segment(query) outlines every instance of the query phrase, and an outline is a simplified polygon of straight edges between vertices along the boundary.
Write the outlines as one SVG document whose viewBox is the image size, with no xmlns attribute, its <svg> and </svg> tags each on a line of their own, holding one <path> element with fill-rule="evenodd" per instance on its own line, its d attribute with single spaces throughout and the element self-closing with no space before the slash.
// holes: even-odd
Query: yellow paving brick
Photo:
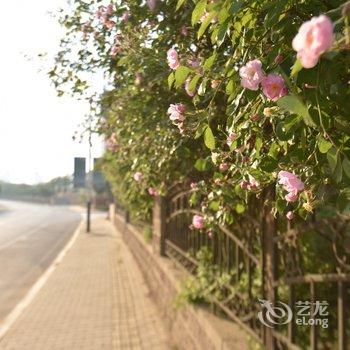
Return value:
<svg viewBox="0 0 350 350">
<path fill-rule="evenodd" d="M 167 334 L 154 304 L 149 295 L 149 291 L 133 257 L 124 243 L 119 232 L 116 232 L 110 223 L 102 219 L 95 219 L 92 225 L 93 231 L 89 234 L 82 232 L 71 249 L 29 306 L 22 314 L 0 342 L 0 350 L 98 350 L 103 349 L 110 350 L 119 349 L 123 350 L 132 349 L 170 349 Z"/>
</svg>

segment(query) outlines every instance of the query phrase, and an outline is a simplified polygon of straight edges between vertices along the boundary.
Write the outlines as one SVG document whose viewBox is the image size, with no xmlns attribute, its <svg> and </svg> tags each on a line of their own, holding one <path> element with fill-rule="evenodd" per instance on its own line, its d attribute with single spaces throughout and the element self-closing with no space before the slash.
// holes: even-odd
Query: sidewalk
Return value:
<svg viewBox="0 0 350 350">
<path fill-rule="evenodd" d="M 167 335 L 155 306 L 149 295 L 149 292 L 135 261 L 123 241 L 120 233 L 115 231 L 111 224 L 103 219 L 95 219 L 92 224 L 93 231 L 89 234 L 82 232 L 71 249 L 43 287 L 0 342 L 0 350 L 72 350 L 79 349 L 83 350 L 118 349 L 122 350 L 135 349 L 172 349 L 167 340 Z"/>
</svg>

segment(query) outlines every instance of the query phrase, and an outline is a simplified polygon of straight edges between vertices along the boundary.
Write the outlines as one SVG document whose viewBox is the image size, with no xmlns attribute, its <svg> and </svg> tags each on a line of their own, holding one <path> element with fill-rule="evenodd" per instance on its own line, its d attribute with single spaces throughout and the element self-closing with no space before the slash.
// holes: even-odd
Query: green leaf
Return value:
<svg viewBox="0 0 350 350">
<path fill-rule="evenodd" d="M 168 84 L 169 90 L 170 90 L 175 80 L 175 77 L 173 72 L 171 72 L 168 77 Z"/>
<path fill-rule="evenodd" d="M 209 170 L 211 168 L 211 164 L 208 160 L 204 159 L 197 159 L 194 166 L 198 171 L 203 172 Z"/>
<path fill-rule="evenodd" d="M 284 121 L 284 126 L 287 133 L 294 131 L 298 126 L 298 124 L 302 119 L 303 118 L 297 115 L 289 115 Z"/>
<path fill-rule="evenodd" d="M 216 145 L 214 136 L 212 131 L 210 127 L 208 125 L 204 133 L 204 142 L 207 147 L 211 150 L 215 148 Z"/>
<path fill-rule="evenodd" d="M 226 94 L 231 95 L 229 94 L 233 93 L 235 85 L 234 86 L 234 81 L 232 80 L 230 80 L 226 86 Z"/>
<path fill-rule="evenodd" d="M 342 165 L 342 167 L 346 175 L 346 176 L 350 178 L 350 162 L 346 156 L 345 155 Z"/>
<path fill-rule="evenodd" d="M 214 29 L 211 36 L 211 41 L 214 45 L 215 43 L 219 46 L 222 44 L 225 38 L 231 23 L 229 18 L 224 23 Z"/>
<path fill-rule="evenodd" d="M 299 59 L 297 59 L 291 69 L 291 77 L 293 77 L 297 75 L 299 71 L 303 68 Z"/>
<path fill-rule="evenodd" d="M 127 57 L 123 57 L 119 59 L 117 64 L 118 66 L 122 66 L 127 65 L 128 61 L 128 57 L 126 56 Z"/>
<path fill-rule="evenodd" d="M 276 170 L 278 163 L 275 159 L 269 156 L 266 156 L 262 158 L 260 164 L 260 169 L 267 172 L 271 172 Z"/>
<path fill-rule="evenodd" d="M 349 188 L 345 188 L 345 189 L 341 191 L 337 199 L 337 208 L 344 214 L 349 214 L 350 210 L 350 190 Z"/>
<path fill-rule="evenodd" d="M 210 70 L 216 59 L 217 55 L 217 53 L 214 53 L 213 55 L 208 58 L 205 62 L 203 66 L 204 70 Z"/>
<path fill-rule="evenodd" d="M 212 20 L 216 15 L 218 13 L 215 11 L 213 11 L 209 13 L 209 14 L 202 23 L 197 33 L 198 40 L 202 36 L 208 27 Z"/>
<path fill-rule="evenodd" d="M 206 90 L 206 85 L 208 81 L 208 79 L 206 78 L 204 78 L 198 89 L 198 95 L 203 96 L 205 94 Z"/>
<path fill-rule="evenodd" d="M 220 207 L 219 202 L 215 201 L 212 201 L 211 203 L 210 201 L 209 208 L 214 211 L 218 211 Z"/>
<path fill-rule="evenodd" d="M 329 141 L 325 140 L 322 136 L 319 136 L 317 139 L 317 141 L 318 147 L 321 153 L 327 153 L 330 149 L 332 146 L 332 145 Z"/>
<path fill-rule="evenodd" d="M 190 82 L 189 86 L 188 87 L 189 90 L 191 91 L 195 91 L 196 89 L 197 84 L 199 80 L 201 77 L 201 75 L 198 75 L 198 74 L 194 76 Z"/>
<path fill-rule="evenodd" d="M 178 0 L 176 8 L 176 11 L 184 4 L 186 0 Z"/>
<path fill-rule="evenodd" d="M 282 214 L 285 210 L 287 206 L 287 202 L 284 200 L 280 198 L 278 198 L 276 202 L 276 207 L 279 213 Z"/>
<path fill-rule="evenodd" d="M 277 102 L 278 106 L 290 112 L 291 113 L 296 114 L 301 116 L 306 124 L 306 125 L 311 126 L 315 126 L 315 124 L 311 118 L 309 114 L 308 109 L 303 103 L 296 95 L 291 94 L 280 98 Z"/>
<path fill-rule="evenodd" d="M 284 141 L 286 141 L 292 138 L 293 136 L 293 134 L 292 133 L 288 133 L 287 129 L 284 122 L 281 122 L 277 124 L 276 129 L 276 134 L 279 140 Z"/>
<path fill-rule="evenodd" d="M 184 83 L 187 77 L 191 71 L 188 67 L 182 66 L 180 66 L 175 72 L 175 87 L 178 88 Z"/>
<path fill-rule="evenodd" d="M 255 143 L 255 151 L 256 153 L 255 155 L 258 159 L 260 156 L 260 151 L 263 145 L 263 142 L 261 138 L 259 137 L 257 137 Z M 231 150 L 231 147 L 230 148 Z"/>
<path fill-rule="evenodd" d="M 335 147 L 331 147 L 329 151 L 327 153 L 327 159 L 329 164 L 332 171 L 333 172 L 335 171 L 337 164 L 338 158 L 337 151 Z"/>
<path fill-rule="evenodd" d="M 207 124 L 205 123 L 203 123 L 199 125 L 196 131 L 195 135 L 195 139 L 197 139 L 203 134 L 207 127 Z"/>
<path fill-rule="evenodd" d="M 202 0 L 198 2 L 192 13 L 192 17 L 191 21 L 192 25 L 195 25 L 200 19 L 202 17 L 206 10 L 207 0 Z"/>
<path fill-rule="evenodd" d="M 235 208 L 237 213 L 240 214 L 244 213 L 245 212 L 245 208 L 244 204 L 240 203 L 238 203 Z"/>
<path fill-rule="evenodd" d="M 191 196 L 189 200 L 190 205 L 194 205 L 193 206 L 197 205 L 199 201 L 199 197 L 197 192 L 194 192 Z"/>
<path fill-rule="evenodd" d="M 226 20 L 229 16 L 229 13 L 227 8 L 225 7 L 223 7 L 220 11 L 218 16 L 218 20 L 220 24 L 221 24 L 226 21 Z"/>
<path fill-rule="evenodd" d="M 274 142 L 272 143 L 271 143 L 268 154 L 269 156 L 275 159 L 277 159 L 279 154 L 280 149 L 280 145 L 278 143 Z"/>
<path fill-rule="evenodd" d="M 241 8 L 244 4 L 244 1 L 240 0 L 236 1 L 233 1 L 231 8 L 231 13 L 235 15 Z"/>
<path fill-rule="evenodd" d="M 340 183 L 342 179 L 342 169 L 343 171 L 341 160 L 339 153 L 337 157 L 337 162 L 336 167 L 334 172 L 334 176 L 337 183 Z"/>
</svg>

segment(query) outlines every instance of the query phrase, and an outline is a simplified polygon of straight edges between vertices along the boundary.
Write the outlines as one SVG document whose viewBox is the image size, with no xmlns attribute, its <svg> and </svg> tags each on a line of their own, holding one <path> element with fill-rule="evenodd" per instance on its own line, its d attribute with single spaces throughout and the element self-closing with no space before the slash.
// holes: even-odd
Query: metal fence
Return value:
<svg viewBox="0 0 350 350">
<path fill-rule="evenodd" d="M 223 284 L 213 285 L 207 299 L 218 310 L 240 325 L 254 338 L 262 342 L 267 349 L 349 349 L 347 341 L 350 331 L 350 321 L 347 313 L 350 294 L 350 253 L 344 245 L 349 227 L 348 219 L 338 217 L 310 221 L 293 226 L 283 221 L 278 221 L 272 216 L 270 208 L 264 205 L 266 197 L 273 195 L 267 192 L 258 198 L 253 199 L 246 213 L 235 216 L 235 222 L 230 227 L 219 225 L 211 237 L 204 232 L 190 228 L 192 217 L 199 212 L 189 206 L 189 198 L 192 192 L 176 186 L 168 195 L 158 200 L 161 225 L 161 253 L 169 257 L 192 274 L 195 274 L 198 267 L 197 253 L 205 248 L 211 252 L 212 262 L 222 274 L 227 273 L 230 278 Z M 319 312 L 323 304 L 323 312 L 327 308 L 327 328 L 316 323 L 315 312 Z M 308 324 L 296 325 L 296 318 L 302 307 L 309 310 Z M 292 312 L 290 322 L 274 322 L 284 312 L 283 305 L 287 305 Z M 263 320 L 272 314 L 276 318 L 263 324 L 259 318 L 259 311 Z M 273 309 L 261 306 L 258 299 L 268 301 Z"/>
</svg>

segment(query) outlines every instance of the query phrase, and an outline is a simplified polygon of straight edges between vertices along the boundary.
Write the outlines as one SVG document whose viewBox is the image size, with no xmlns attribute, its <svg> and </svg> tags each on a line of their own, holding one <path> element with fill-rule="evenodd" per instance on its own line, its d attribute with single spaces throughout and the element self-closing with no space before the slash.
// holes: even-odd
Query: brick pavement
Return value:
<svg viewBox="0 0 350 350">
<path fill-rule="evenodd" d="M 155 305 L 150 297 L 148 289 L 138 267 L 126 245 L 123 241 L 120 233 L 115 231 L 111 224 L 103 219 L 95 219 L 92 225 L 93 231 L 89 234 L 81 233 L 73 246 L 28 307 L 16 321 L 0 342 L 0 350 L 72 350 L 79 349 L 83 350 L 118 349 L 124 350 L 135 349 L 171 349 L 167 334 Z"/>
</svg>

